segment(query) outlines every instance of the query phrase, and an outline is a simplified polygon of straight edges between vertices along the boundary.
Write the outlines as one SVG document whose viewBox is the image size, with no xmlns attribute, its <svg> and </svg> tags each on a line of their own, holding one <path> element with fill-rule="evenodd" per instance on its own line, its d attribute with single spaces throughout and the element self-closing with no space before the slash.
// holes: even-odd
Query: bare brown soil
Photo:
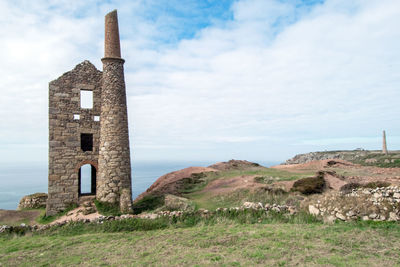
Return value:
<svg viewBox="0 0 400 267">
<path fill-rule="evenodd" d="M 220 171 L 235 170 L 242 170 L 259 169 L 266 168 L 256 163 L 251 162 L 244 160 L 230 160 L 227 162 L 219 162 L 209 166 L 209 167 Z"/>
<path fill-rule="evenodd" d="M 272 166 L 271 168 L 279 169 L 296 172 L 301 171 L 315 170 L 316 171 L 328 168 L 336 167 L 339 168 L 364 168 L 363 166 L 356 164 L 343 160 L 338 160 L 326 159 L 328 160 L 323 160 L 313 161 L 306 163 L 300 164 L 296 164 L 280 165 Z"/>
<path fill-rule="evenodd" d="M 211 182 L 200 192 L 210 194 L 210 196 L 213 196 L 221 194 L 226 194 L 235 191 L 239 189 L 254 189 L 266 186 L 265 185 L 254 181 L 254 179 L 257 175 L 248 176 L 244 175 L 225 179 L 218 179 Z"/>
<path fill-rule="evenodd" d="M 155 194 L 174 194 L 178 192 L 179 186 L 179 181 L 187 178 L 190 178 L 193 174 L 209 172 L 216 172 L 219 171 L 213 168 L 205 167 L 189 167 L 184 169 L 166 174 L 160 177 L 144 192 L 137 197 L 134 202 L 136 202 L 144 197 L 148 195 Z"/>
<path fill-rule="evenodd" d="M 4 210 L 0 209 L 0 225 L 5 224 L 10 225 L 21 224 L 19 223 L 33 224 L 35 223 L 35 219 L 40 215 L 41 211 L 39 210 L 27 210 L 23 211 L 9 210 Z"/>
<path fill-rule="evenodd" d="M 387 182 L 393 185 L 400 185 L 400 168 L 383 168 L 371 166 L 363 166 L 342 160 L 338 160 L 326 160 L 314 161 L 302 164 L 280 165 L 274 166 L 271 168 L 279 169 L 291 172 L 295 172 L 299 173 L 312 170 L 315 171 L 323 171 L 334 172 L 337 174 L 327 173 L 323 176 L 331 189 L 338 190 L 345 184 L 350 183 L 358 183 L 363 184 L 380 181 Z"/>
</svg>

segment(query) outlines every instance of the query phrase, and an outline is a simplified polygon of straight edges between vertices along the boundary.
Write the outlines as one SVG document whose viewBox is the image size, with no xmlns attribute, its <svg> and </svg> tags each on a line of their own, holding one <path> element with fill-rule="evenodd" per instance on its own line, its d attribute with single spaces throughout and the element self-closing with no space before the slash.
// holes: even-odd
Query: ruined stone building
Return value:
<svg viewBox="0 0 400 267">
<path fill-rule="evenodd" d="M 97 70 L 95 66 L 88 61 L 81 62 L 72 70 L 65 73 L 57 79 L 49 83 L 49 167 L 48 198 L 46 211 L 47 215 L 52 215 L 65 209 L 70 205 L 79 203 L 83 196 L 91 196 L 103 202 L 119 204 L 122 212 L 131 212 L 131 173 L 126 94 L 124 78 L 124 61 L 121 57 L 117 12 L 115 10 L 105 16 L 105 54 L 102 60 L 103 66 L 103 72 Z"/>
</svg>

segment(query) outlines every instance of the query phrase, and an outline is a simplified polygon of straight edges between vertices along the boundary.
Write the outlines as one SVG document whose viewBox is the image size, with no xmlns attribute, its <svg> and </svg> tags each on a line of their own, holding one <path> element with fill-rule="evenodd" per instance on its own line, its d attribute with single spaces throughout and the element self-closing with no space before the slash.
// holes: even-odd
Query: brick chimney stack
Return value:
<svg viewBox="0 0 400 267">
<path fill-rule="evenodd" d="M 123 65 L 124 61 L 121 57 L 118 23 L 117 11 L 115 10 L 105 15 L 105 54 L 102 60 L 103 66 L 103 81 L 101 97 L 100 135 L 99 158 L 99 174 L 97 186 L 96 197 L 99 201 L 111 203 L 119 204 L 121 212 L 128 212 L 132 211 L 131 178 L 131 169 L 129 139 L 126 94 Z"/>
</svg>

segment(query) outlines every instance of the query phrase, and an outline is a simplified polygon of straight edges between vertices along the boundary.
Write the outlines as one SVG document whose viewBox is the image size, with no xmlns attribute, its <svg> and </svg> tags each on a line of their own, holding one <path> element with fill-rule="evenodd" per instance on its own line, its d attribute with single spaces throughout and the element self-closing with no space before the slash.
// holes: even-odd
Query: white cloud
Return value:
<svg viewBox="0 0 400 267">
<path fill-rule="evenodd" d="M 209 26 L 196 33 L 194 38 L 180 41 L 174 45 L 159 43 L 158 35 L 168 36 L 164 23 L 175 18 L 164 17 L 155 21 L 139 15 L 146 7 L 143 1 L 118 2 L 123 56 L 126 60 L 126 78 L 128 93 L 130 128 L 136 158 L 155 158 L 200 159 L 234 157 L 246 158 L 253 151 L 252 158 L 269 159 L 285 159 L 295 153 L 323 149 L 334 143 L 338 148 L 350 149 L 365 145 L 375 148 L 375 136 L 380 136 L 381 130 L 387 129 L 388 135 L 398 135 L 400 126 L 397 122 L 400 111 L 398 106 L 400 79 L 400 33 L 397 28 L 400 23 L 400 2 L 394 0 L 372 1 L 345 1 L 329 0 L 314 7 L 300 8 L 293 4 L 280 1 L 243 0 L 235 2 L 231 9 L 233 13 L 233 20 Z M 0 114 L 0 138 L 2 143 L 25 142 L 47 144 L 47 83 L 83 60 L 90 59 L 96 66 L 101 67 L 103 16 L 114 4 L 96 4 L 95 0 L 85 4 L 53 2 L 43 1 L 40 6 L 26 1 L 21 7 L 8 2 L 0 3 L 1 16 L 7 23 L 0 29 L 1 83 Z M 396 139 L 391 146 L 399 146 L 400 142 Z M 338 138 L 352 142 L 337 142 Z M 326 140 L 320 143 L 306 140 Z"/>
</svg>

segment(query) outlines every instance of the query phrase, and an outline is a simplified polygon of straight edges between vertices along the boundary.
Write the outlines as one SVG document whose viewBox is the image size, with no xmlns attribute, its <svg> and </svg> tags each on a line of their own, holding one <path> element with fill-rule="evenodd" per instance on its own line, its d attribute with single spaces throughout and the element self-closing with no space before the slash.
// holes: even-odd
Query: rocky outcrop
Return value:
<svg viewBox="0 0 400 267">
<path fill-rule="evenodd" d="M 262 168 L 266 168 L 256 163 L 251 162 L 244 160 L 236 160 L 232 159 L 227 162 L 219 162 L 215 164 L 209 166 L 209 168 L 212 168 L 220 171 L 231 170 L 245 170 L 252 169 L 257 168 L 255 169 Z"/>
<path fill-rule="evenodd" d="M 366 188 L 353 189 L 350 193 L 335 192 L 313 200 L 308 206 L 309 213 L 323 218 L 324 221 L 331 222 L 337 220 L 347 221 L 360 219 L 364 220 L 385 221 L 400 221 L 400 187 L 394 186 L 388 186 L 390 187 Z"/>
<path fill-rule="evenodd" d="M 48 197 L 49 196 L 45 193 L 36 193 L 34 194 L 33 194 L 25 196 L 20 200 L 17 210 L 30 209 L 34 209 L 45 208 Z"/>
<path fill-rule="evenodd" d="M 358 159 L 358 158 L 367 156 L 370 152 L 365 150 L 355 150 L 353 151 L 334 151 L 316 152 L 312 152 L 303 154 L 299 154 L 292 158 L 286 161 L 284 164 L 300 164 L 307 163 L 313 161 L 322 160 L 333 159 L 348 160 L 350 161 Z"/>
<path fill-rule="evenodd" d="M 383 154 L 382 151 L 372 151 L 360 149 L 355 150 L 341 151 L 334 151 L 312 152 L 303 154 L 299 154 L 283 163 L 283 165 L 300 164 L 308 163 L 313 161 L 330 160 L 328 159 L 339 160 L 343 160 L 358 164 L 374 166 L 387 167 L 400 167 L 400 151 L 392 151 L 388 154 Z"/>
</svg>

